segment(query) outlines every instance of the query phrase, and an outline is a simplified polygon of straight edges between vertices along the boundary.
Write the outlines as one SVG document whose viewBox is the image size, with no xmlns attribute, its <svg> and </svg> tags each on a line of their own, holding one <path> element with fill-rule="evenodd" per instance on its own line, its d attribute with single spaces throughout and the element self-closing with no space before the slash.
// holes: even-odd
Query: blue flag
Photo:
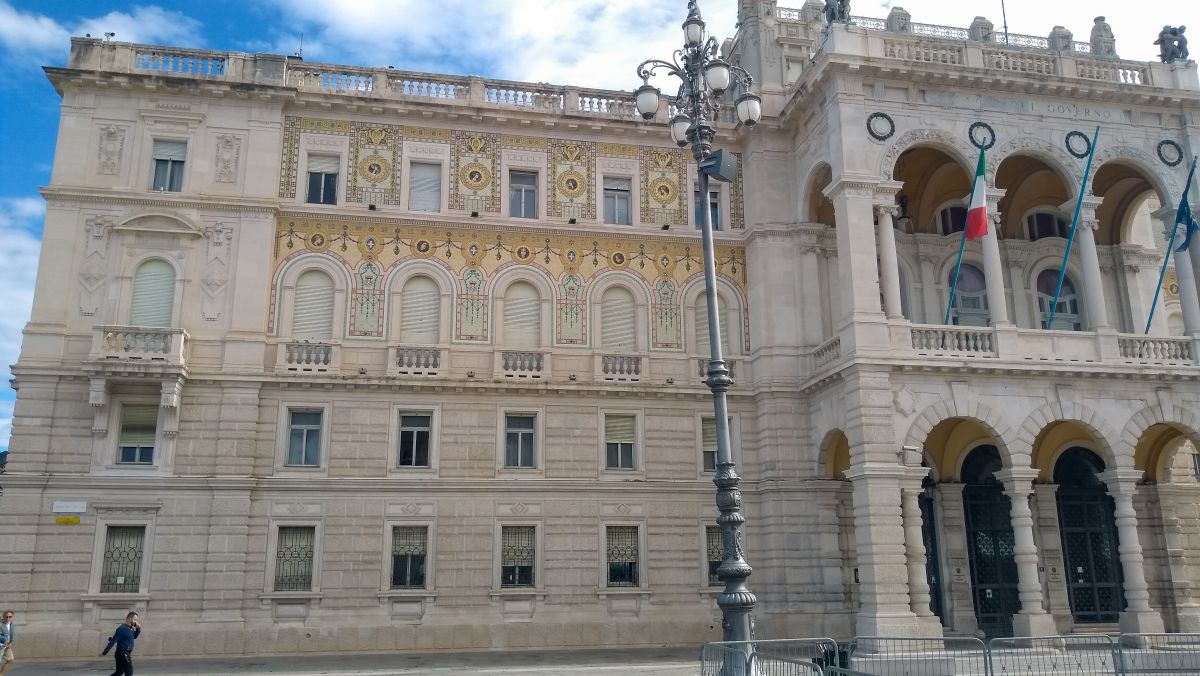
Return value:
<svg viewBox="0 0 1200 676">
<path fill-rule="evenodd" d="M 1191 212 L 1188 200 L 1188 192 L 1190 188 L 1190 180 L 1188 185 L 1185 189 L 1178 209 L 1175 224 L 1176 229 L 1181 225 L 1185 226 L 1185 230 L 1182 244 L 1176 250 L 1176 252 L 1183 252 L 1187 250 L 1191 241 L 1192 237 L 1198 229 L 1197 223 Z"/>
</svg>

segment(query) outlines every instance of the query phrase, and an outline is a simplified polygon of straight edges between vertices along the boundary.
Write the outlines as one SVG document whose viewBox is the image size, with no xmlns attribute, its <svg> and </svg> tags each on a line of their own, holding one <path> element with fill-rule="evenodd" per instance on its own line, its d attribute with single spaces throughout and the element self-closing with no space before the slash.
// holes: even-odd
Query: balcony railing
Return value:
<svg viewBox="0 0 1200 676">
<path fill-rule="evenodd" d="M 642 379 L 643 357 L 636 355 L 596 355 L 597 366 L 595 370 L 597 380 L 617 382 L 638 382 Z"/>
<path fill-rule="evenodd" d="M 914 325 L 912 329 L 912 347 L 918 354 L 935 355 L 957 355 L 979 357 L 996 357 L 996 349 L 993 328 L 972 328 L 953 326 Z"/>
<path fill-rule="evenodd" d="M 340 371 L 341 361 L 340 347 L 337 343 L 304 341 L 282 343 L 278 345 L 277 372 L 283 373 L 336 375 Z"/>
<path fill-rule="evenodd" d="M 1118 342 L 1121 358 L 1132 363 L 1161 364 L 1192 364 L 1195 360 L 1191 338 L 1158 338 L 1130 336 L 1123 336 L 1118 337 Z"/>
<path fill-rule="evenodd" d="M 549 355 L 543 352 L 523 351 L 498 351 L 496 355 L 496 365 L 495 369 L 497 379 L 544 379 L 550 374 Z"/>
<path fill-rule="evenodd" d="M 420 376 L 431 377 L 441 375 L 447 361 L 447 350 L 435 347 L 389 347 L 388 375 L 393 377 L 414 376 Z"/>
<path fill-rule="evenodd" d="M 94 330 L 90 359 L 126 363 L 157 363 L 163 365 L 182 367 L 186 365 L 186 352 L 188 345 L 188 335 L 183 329 L 127 326 L 96 326 Z"/>
</svg>

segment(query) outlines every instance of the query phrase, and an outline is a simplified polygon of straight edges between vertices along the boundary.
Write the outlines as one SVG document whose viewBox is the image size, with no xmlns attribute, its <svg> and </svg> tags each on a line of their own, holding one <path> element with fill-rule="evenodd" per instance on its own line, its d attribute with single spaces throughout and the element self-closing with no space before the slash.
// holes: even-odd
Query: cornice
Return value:
<svg viewBox="0 0 1200 676">
<path fill-rule="evenodd" d="M 113 205 L 135 205 L 141 207 L 156 207 L 176 210 L 187 209 L 210 211 L 216 210 L 225 211 L 256 212 L 273 214 L 278 211 L 277 201 L 222 195 L 205 195 L 173 197 L 168 198 L 159 193 L 133 194 L 64 186 L 44 186 L 38 191 L 49 205 L 84 206 L 100 204 Z"/>
</svg>

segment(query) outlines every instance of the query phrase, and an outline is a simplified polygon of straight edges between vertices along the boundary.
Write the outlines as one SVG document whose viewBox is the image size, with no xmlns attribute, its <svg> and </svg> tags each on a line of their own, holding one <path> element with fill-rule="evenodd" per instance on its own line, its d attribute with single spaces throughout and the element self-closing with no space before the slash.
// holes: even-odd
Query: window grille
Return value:
<svg viewBox="0 0 1200 676">
<path fill-rule="evenodd" d="M 609 469 L 635 469 L 636 417 L 631 415 L 605 415 L 605 426 L 606 466 Z"/>
<path fill-rule="evenodd" d="M 634 587 L 639 586 L 639 539 L 637 526 L 608 526 L 606 530 L 607 572 L 607 587 Z"/>
<path fill-rule="evenodd" d="M 437 212 L 441 210 L 441 164 L 412 162 L 410 168 L 409 211 Z"/>
<path fill-rule="evenodd" d="M 505 450 L 505 467 L 530 468 L 535 467 L 534 449 L 535 433 L 535 417 L 531 415 L 506 415 Z"/>
<path fill-rule="evenodd" d="M 393 530 L 391 555 L 392 559 L 391 588 L 424 588 L 427 556 L 427 528 L 423 526 L 395 526 Z"/>
<path fill-rule="evenodd" d="M 308 159 L 308 182 L 306 198 L 306 203 L 333 205 L 337 205 L 337 189 L 340 160 L 339 156 L 315 155 L 310 155 Z"/>
<path fill-rule="evenodd" d="M 534 572 L 536 552 L 536 526 L 503 526 L 501 540 L 501 587 L 534 587 Z"/>
<path fill-rule="evenodd" d="M 153 460 L 158 418 L 158 406 L 152 405 L 122 404 L 121 409 L 121 425 L 118 445 L 119 449 L 118 462 L 122 464 L 152 464 Z"/>
<path fill-rule="evenodd" d="M 631 225 L 630 199 L 632 182 L 630 178 L 615 178 L 605 177 L 603 183 L 603 197 L 604 223 L 609 224 Z"/>
<path fill-rule="evenodd" d="M 431 416 L 427 414 L 421 414 L 401 413 L 400 418 L 400 445 L 398 462 L 401 467 L 429 467 L 429 451 L 431 428 Z"/>
<path fill-rule="evenodd" d="M 279 527 L 278 534 L 274 591 L 311 591 L 312 587 L 314 556 L 315 528 L 310 526 L 299 527 Z"/>
<path fill-rule="evenodd" d="M 180 141 L 169 141 L 155 140 L 153 144 L 153 167 L 152 190 L 163 192 L 180 192 L 181 190 L 187 147 L 187 143 Z"/>
<path fill-rule="evenodd" d="M 320 451 L 323 410 L 289 410 L 289 442 L 287 460 L 287 465 L 296 466 L 308 466 L 315 467 L 320 465 Z"/>
<path fill-rule="evenodd" d="M 538 174 L 534 172 L 511 171 L 509 175 L 510 197 L 510 217 L 537 219 L 537 184 Z"/>
<path fill-rule="evenodd" d="M 719 526 L 710 525 L 706 527 L 706 545 L 708 577 L 708 584 L 711 586 L 719 586 L 723 583 L 718 576 L 717 571 L 722 561 L 722 544 L 721 531 Z"/>
<path fill-rule="evenodd" d="M 100 593 L 136 593 L 140 591 L 140 580 L 144 549 L 145 526 L 109 526 L 106 531 L 106 539 L 100 585 Z"/>
</svg>

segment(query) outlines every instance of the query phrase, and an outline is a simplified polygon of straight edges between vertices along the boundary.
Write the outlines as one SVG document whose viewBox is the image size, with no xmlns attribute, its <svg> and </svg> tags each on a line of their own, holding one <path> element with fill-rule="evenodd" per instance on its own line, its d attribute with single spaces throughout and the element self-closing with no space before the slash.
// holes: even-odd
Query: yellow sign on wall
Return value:
<svg viewBox="0 0 1200 676">
<path fill-rule="evenodd" d="M 63 525 L 67 525 L 80 524 L 80 517 L 76 516 L 65 516 L 61 517 L 56 517 L 56 524 Z"/>
</svg>

